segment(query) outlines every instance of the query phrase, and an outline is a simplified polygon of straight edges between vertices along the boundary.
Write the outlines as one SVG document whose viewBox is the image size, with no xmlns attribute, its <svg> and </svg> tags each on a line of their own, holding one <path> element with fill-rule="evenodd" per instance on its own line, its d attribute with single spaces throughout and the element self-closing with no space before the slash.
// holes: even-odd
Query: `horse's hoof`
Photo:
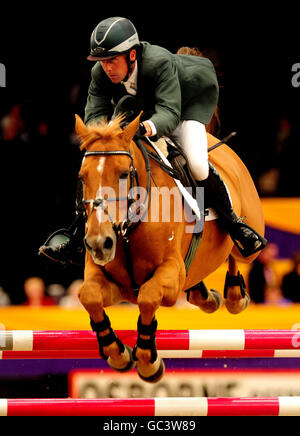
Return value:
<svg viewBox="0 0 300 436">
<path fill-rule="evenodd" d="M 210 291 L 212 294 L 215 300 L 216 304 L 216 309 L 214 310 L 217 310 L 222 306 L 223 302 L 223 298 L 220 292 L 216 291 L 218 290 L 211 289 Z"/>
<path fill-rule="evenodd" d="M 146 376 L 141 374 L 141 373 L 139 370 L 139 364 L 137 364 L 137 368 L 139 377 L 144 381 L 150 383 L 156 383 L 161 380 L 165 372 L 165 365 L 163 359 L 159 358 L 158 367 L 158 369 L 151 375 Z"/>
<path fill-rule="evenodd" d="M 127 345 L 123 345 L 125 346 L 125 350 L 123 354 L 126 353 L 128 353 L 129 360 L 128 363 L 123 366 L 120 367 L 115 364 L 110 357 L 108 358 L 107 362 L 112 369 L 119 372 L 125 372 L 129 371 L 135 367 L 136 363 L 136 362 L 133 358 L 132 352 L 133 352 L 132 348 Z"/>
<path fill-rule="evenodd" d="M 245 310 L 249 305 L 251 300 L 249 295 L 246 291 L 245 293 L 245 297 L 240 299 L 241 300 L 233 300 L 225 299 L 225 305 L 228 311 L 232 314 L 238 314 Z"/>
<path fill-rule="evenodd" d="M 212 289 L 208 292 L 208 296 L 205 302 L 202 303 L 200 307 L 203 312 L 207 313 L 212 313 L 216 311 L 220 308 L 223 303 L 223 299 L 222 295 L 216 290 Z"/>
</svg>

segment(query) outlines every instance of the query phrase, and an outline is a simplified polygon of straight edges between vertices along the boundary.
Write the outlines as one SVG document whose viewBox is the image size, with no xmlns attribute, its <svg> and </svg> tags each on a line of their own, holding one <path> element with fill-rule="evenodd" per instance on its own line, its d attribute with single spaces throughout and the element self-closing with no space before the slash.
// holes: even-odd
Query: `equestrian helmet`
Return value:
<svg viewBox="0 0 300 436">
<path fill-rule="evenodd" d="M 91 48 L 90 55 L 87 59 L 92 61 L 107 60 L 128 52 L 136 46 L 139 45 L 139 38 L 136 29 L 130 20 L 120 17 L 111 17 L 100 22 L 94 30 L 91 36 Z"/>
</svg>

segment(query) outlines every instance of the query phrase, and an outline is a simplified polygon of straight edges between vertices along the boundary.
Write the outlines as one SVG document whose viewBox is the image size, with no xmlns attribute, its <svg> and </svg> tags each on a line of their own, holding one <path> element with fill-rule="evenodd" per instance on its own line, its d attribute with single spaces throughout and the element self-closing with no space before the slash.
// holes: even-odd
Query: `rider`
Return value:
<svg viewBox="0 0 300 436">
<path fill-rule="evenodd" d="M 170 136 L 180 144 L 184 151 L 194 178 L 206 189 L 210 199 L 211 206 L 218 213 L 220 224 L 230 235 L 242 253 L 246 257 L 263 248 L 266 243 L 264 239 L 237 217 L 232 208 L 225 185 L 214 167 L 208 162 L 207 141 L 205 125 L 210 122 L 218 101 L 218 83 L 213 65 L 207 58 L 187 55 L 173 54 L 164 48 L 140 41 L 134 25 L 127 18 L 113 17 L 101 21 L 94 30 L 91 36 L 91 51 L 87 59 L 96 62 L 91 71 L 91 79 L 85 111 L 85 121 L 87 125 L 104 117 L 109 119 L 113 115 L 114 107 L 121 98 L 126 95 L 134 96 L 137 104 L 143 111 L 142 120 L 138 134 L 156 140 L 162 136 Z M 70 259 L 79 241 L 72 237 L 59 244 L 46 244 L 40 248 L 40 252 L 55 260 L 64 261 Z M 81 232 L 74 232 L 79 236 Z"/>
</svg>

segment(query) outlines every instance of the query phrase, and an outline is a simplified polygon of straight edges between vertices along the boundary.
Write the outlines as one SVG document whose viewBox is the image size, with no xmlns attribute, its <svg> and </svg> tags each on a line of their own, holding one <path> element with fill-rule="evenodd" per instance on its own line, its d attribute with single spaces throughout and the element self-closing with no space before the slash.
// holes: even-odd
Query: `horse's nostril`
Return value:
<svg viewBox="0 0 300 436">
<path fill-rule="evenodd" d="M 91 251 L 92 251 L 92 248 L 88 243 L 86 238 L 84 238 L 84 242 L 87 249 Z"/>
<path fill-rule="evenodd" d="M 103 248 L 107 250 L 108 250 L 112 249 L 113 245 L 113 239 L 110 237 L 106 237 L 105 241 L 103 245 Z"/>
</svg>

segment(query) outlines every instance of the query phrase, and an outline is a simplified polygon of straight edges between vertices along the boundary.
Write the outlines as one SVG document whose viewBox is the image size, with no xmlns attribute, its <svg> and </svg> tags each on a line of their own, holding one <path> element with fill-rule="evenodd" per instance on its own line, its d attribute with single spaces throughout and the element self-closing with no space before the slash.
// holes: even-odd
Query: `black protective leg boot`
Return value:
<svg viewBox="0 0 300 436">
<path fill-rule="evenodd" d="M 244 257 L 247 257 L 264 248 L 268 241 L 260 235 L 253 229 L 243 222 L 243 218 L 239 218 L 233 211 L 226 187 L 219 174 L 210 162 L 209 164 L 209 177 L 203 182 L 204 188 L 204 195 L 208 197 L 209 207 L 213 208 L 219 216 L 219 223 L 222 228 L 229 233 L 236 246 Z"/>
<path fill-rule="evenodd" d="M 39 254 L 42 254 L 54 261 L 63 264 L 68 264 L 68 263 L 80 265 L 84 264 L 84 258 L 85 248 L 83 243 L 85 227 L 85 212 L 82 200 L 82 183 L 79 181 L 77 185 L 76 202 L 76 218 L 68 229 L 63 228 L 58 230 L 49 236 L 45 243 L 39 249 Z"/>
</svg>

